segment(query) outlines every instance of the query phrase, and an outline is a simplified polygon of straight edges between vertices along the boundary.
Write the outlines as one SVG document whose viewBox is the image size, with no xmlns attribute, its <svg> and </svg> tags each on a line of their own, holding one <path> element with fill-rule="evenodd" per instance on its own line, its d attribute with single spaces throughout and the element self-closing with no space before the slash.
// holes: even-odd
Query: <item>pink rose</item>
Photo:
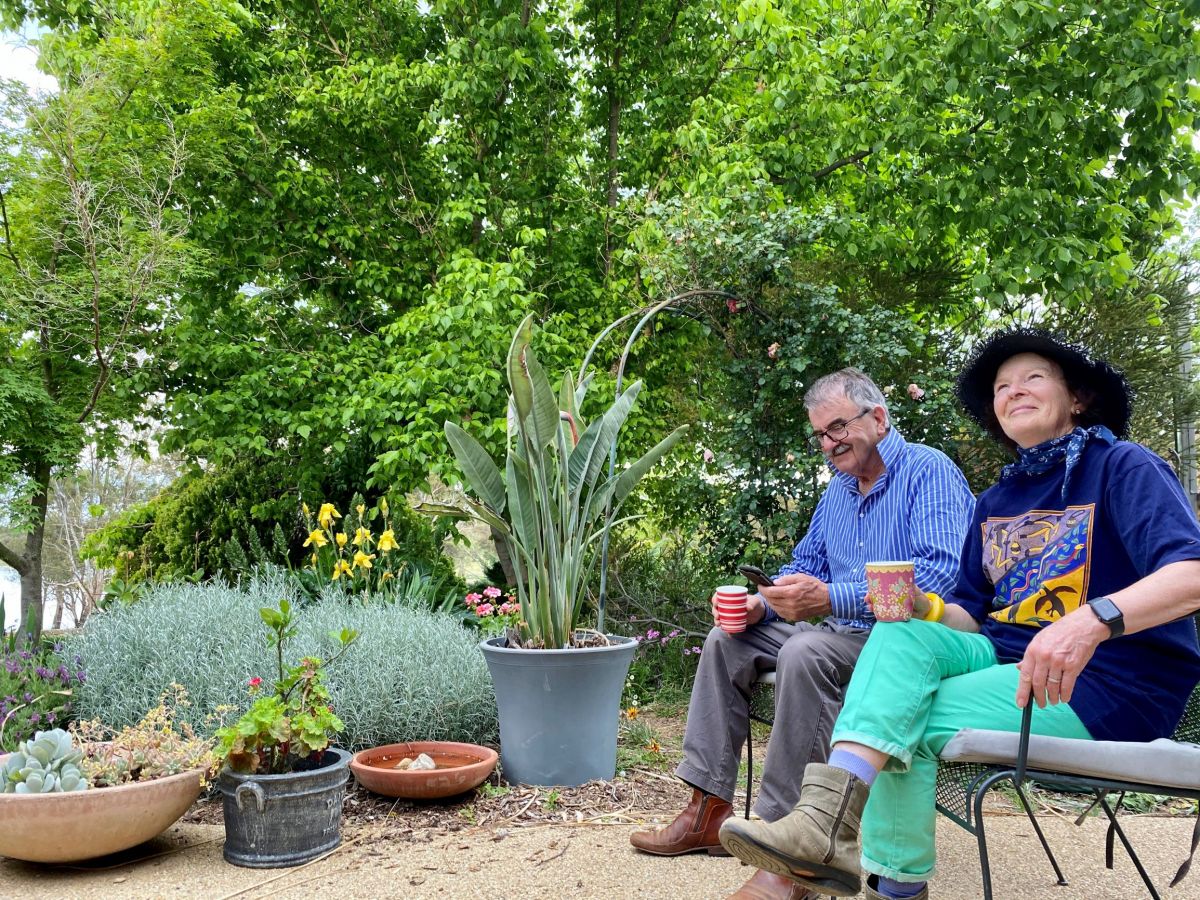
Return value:
<svg viewBox="0 0 1200 900">
<path fill-rule="evenodd" d="M 715 454 L 710 449 L 706 448 L 703 451 L 703 461 L 706 463 L 710 463 L 715 459 Z"/>
<path fill-rule="evenodd" d="M 769 358 L 774 359 L 777 357 L 778 352 L 781 348 L 781 345 L 777 342 L 770 345 L 767 349 L 767 354 Z"/>
<path fill-rule="evenodd" d="M 914 383 L 907 384 L 907 391 L 911 399 L 915 401 L 921 401 L 925 396 L 925 391 L 916 384 Z"/>
</svg>

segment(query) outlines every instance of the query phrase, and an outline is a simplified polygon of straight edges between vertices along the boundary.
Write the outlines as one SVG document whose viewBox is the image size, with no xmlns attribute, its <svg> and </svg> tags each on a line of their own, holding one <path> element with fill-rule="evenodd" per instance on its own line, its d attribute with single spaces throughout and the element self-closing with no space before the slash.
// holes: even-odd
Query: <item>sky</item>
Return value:
<svg viewBox="0 0 1200 900">
<path fill-rule="evenodd" d="M 50 91 L 56 88 L 55 80 L 36 70 L 36 51 L 28 45 L 28 40 L 32 35 L 32 31 L 27 29 L 22 32 L 0 31 L 0 78 L 22 81 L 36 90 Z"/>
</svg>

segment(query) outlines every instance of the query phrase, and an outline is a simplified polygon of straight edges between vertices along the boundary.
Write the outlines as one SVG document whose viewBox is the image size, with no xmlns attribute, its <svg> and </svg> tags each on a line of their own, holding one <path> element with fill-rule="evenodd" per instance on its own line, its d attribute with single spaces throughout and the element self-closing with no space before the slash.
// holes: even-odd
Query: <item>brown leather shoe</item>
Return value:
<svg viewBox="0 0 1200 900">
<path fill-rule="evenodd" d="M 759 868 L 752 877 L 730 896 L 729 900 L 804 900 L 814 896 L 805 888 L 787 879 Z"/>
<path fill-rule="evenodd" d="M 667 827 L 654 831 L 639 831 L 631 834 L 630 841 L 635 848 L 654 855 L 673 856 L 696 852 L 705 852 L 715 856 L 729 856 L 728 852 L 721 846 L 718 835 L 721 824 L 733 813 L 731 803 L 715 796 L 694 788 L 692 797 L 687 807 Z"/>
</svg>

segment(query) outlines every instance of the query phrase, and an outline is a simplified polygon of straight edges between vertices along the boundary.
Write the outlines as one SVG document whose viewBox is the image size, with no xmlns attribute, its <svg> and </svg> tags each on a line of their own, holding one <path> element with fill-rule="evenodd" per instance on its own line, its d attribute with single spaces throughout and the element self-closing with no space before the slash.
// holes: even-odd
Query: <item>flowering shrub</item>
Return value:
<svg viewBox="0 0 1200 900">
<path fill-rule="evenodd" d="M 335 734 L 343 730 L 344 724 L 333 712 L 330 695 L 324 683 L 323 666 L 337 660 L 357 639 L 358 633 L 348 628 L 334 634 L 341 647 L 325 664 L 317 657 L 304 657 L 296 666 L 284 666 L 283 647 L 297 632 L 291 605 L 282 599 L 278 609 L 260 608 L 260 616 L 269 629 L 268 644 L 276 653 L 277 679 L 270 694 L 258 696 L 238 722 L 217 730 L 217 757 L 225 761 L 232 770 L 245 773 L 276 774 L 298 770 L 306 761 L 317 762 Z M 247 680 L 251 696 L 259 695 L 264 681 L 259 675 Z"/>
<path fill-rule="evenodd" d="M 671 702 L 686 695 L 694 677 L 698 658 L 702 651 L 702 639 L 674 627 L 665 633 L 651 627 L 644 632 L 633 636 L 640 645 L 627 678 L 624 702 L 626 718 L 635 718 L 640 696 L 649 696 Z M 635 712 L 633 717 L 627 715 L 631 708 Z"/>
<path fill-rule="evenodd" d="M 504 635 L 510 627 L 517 627 L 521 620 L 521 612 L 520 605 L 512 594 L 504 594 L 499 588 L 489 585 L 480 592 L 471 592 L 466 595 L 464 602 L 470 611 L 469 616 L 464 620 L 466 624 L 473 624 L 482 632 L 489 637 Z"/>
<path fill-rule="evenodd" d="M 69 720 L 73 687 L 86 679 L 79 655 L 74 656 L 72 665 L 66 664 L 62 643 L 44 644 L 32 647 L 17 647 L 15 635 L 5 635 L 2 644 L 3 666 L 0 670 L 0 747 L 10 752 L 22 741 L 33 737 L 36 731 L 50 729 Z"/>
</svg>

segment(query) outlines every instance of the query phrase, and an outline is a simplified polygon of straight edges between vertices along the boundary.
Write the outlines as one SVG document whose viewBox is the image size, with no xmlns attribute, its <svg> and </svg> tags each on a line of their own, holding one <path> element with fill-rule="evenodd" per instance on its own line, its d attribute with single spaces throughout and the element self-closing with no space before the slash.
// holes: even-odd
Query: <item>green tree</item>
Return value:
<svg viewBox="0 0 1200 900">
<path fill-rule="evenodd" d="M 0 155 L 0 428 L 0 481 L 9 487 L 6 517 L 25 535 L 23 548 L 0 542 L 0 559 L 21 573 L 23 620 L 41 608 L 46 514 L 52 476 L 60 467 L 72 471 L 84 447 L 91 442 L 103 456 L 130 442 L 130 430 L 145 411 L 148 398 L 137 373 L 161 347 L 162 325 L 172 294 L 198 255 L 186 238 L 188 223 L 179 185 L 203 122 L 192 120 L 186 97 L 204 96 L 206 49 L 220 22 L 205 5 L 165 17 L 155 7 L 107 20 L 106 38 L 87 28 L 48 35 L 41 43 L 42 66 L 58 77 L 59 92 L 35 101 L 14 85 L 5 85 L 3 119 L 14 123 L 6 137 L 14 152 Z"/>
</svg>

